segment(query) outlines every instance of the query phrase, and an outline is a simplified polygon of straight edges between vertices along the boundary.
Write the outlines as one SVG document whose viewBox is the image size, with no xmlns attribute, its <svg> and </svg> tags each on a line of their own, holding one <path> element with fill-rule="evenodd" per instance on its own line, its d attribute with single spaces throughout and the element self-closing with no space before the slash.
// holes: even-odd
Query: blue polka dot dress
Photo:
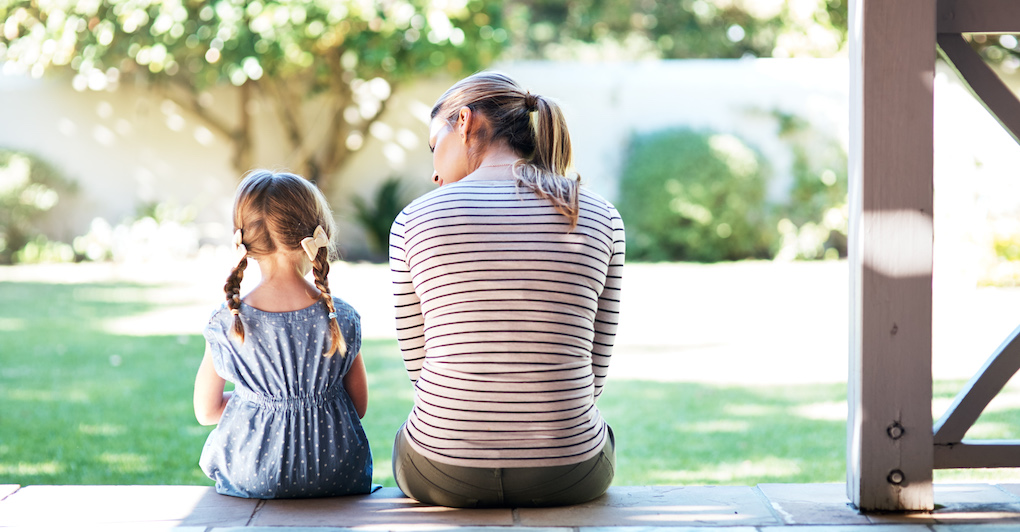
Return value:
<svg viewBox="0 0 1020 532">
<path fill-rule="evenodd" d="M 234 318 L 225 305 L 212 316 L 204 332 L 217 373 L 236 387 L 218 425 L 209 435 L 201 454 L 200 467 L 215 482 L 217 493 L 246 498 L 295 498 L 367 493 L 372 490 L 372 458 L 368 440 L 354 406 L 341 381 L 361 348 L 360 317 L 353 307 L 334 297 L 338 322 L 347 344 L 347 356 L 324 357 L 322 353 L 329 346 L 328 309 L 321 301 L 305 309 L 288 312 L 265 312 L 242 303 L 240 315 L 245 327 L 245 343 L 229 337 Z"/>
</svg>

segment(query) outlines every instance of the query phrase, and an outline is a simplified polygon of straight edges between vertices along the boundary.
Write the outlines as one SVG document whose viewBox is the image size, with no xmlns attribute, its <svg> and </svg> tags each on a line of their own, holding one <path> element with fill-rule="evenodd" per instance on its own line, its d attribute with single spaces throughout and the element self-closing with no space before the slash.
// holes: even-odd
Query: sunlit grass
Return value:
<svg viewBox="0 0 1020 532">
<path fill-rule="evenodd" d="M 193 417 L 191 401 L 194 375 L 204 349 L 200 331 L 187 335 L 126 335 L 110 333 L 109 322 L 154 313 L 168 287 L 121 283 L 61 284 L 0 281 L 0 484 L 211 484 L 196 465 L 209 428 L 199 426 Z M 613 379 L 612 375 L 599 405 L 617 435 L 617 485 L 688 484 L 750 485 L 767 482 L 841 482 L 845 480 L 846 388 L 844 384 L 733 386 Z M 412 391 L 394 341 L 367 341 L 363 347 L 371 387 L 369 411 L 364 423 L 375 457 L 375 482 L 393 486 L 390 457 L 394 433 L 405 419 L 412 402 Z M 1020 439 L 1020 390 L 1012 387 L 992 404 L 969 437 Z M 939 481 L 1020 480 L 1018 470 L 936 472 Z M 936 382 L 936 417 L 964 382 Z"/>
</svg>

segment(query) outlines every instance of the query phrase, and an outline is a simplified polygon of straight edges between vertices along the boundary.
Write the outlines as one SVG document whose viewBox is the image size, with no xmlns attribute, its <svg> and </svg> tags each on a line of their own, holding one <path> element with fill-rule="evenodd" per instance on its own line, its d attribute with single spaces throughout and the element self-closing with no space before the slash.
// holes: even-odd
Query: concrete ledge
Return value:
<svg viewBox="0 0 1020 532">
<path fill-rule="evenodd" d="M 522 532 L 643 532 L 667 528 L 672 532 L 722 526 L 733 532 L 767 531 L 791 526 L 814 530 L 909 531 L 964 532 L 1020 529 L 1020 485 L 935 485 L 935 499 L 940 509 L 930 513 L 862 515 L 848 505 L 843 484 L 763 484 L 756 487 L 732 486 L 624 486 L 611 488 L 605 496 L 586 504 L 564 508 L 462 510 L 425 506 L 405 497 L 396 488 L 384 488 L 370 495 L 319 499 L 261 501 L 221 496 L 204 486 L 33 486 L 0 485 L 0 528 L 63 530 L 179 530 L 187 532 L 321 531 L 359 530 L 396 531 L 457 529 L 461 532 L 505 531 L 510 528 Z"/>
</svg>

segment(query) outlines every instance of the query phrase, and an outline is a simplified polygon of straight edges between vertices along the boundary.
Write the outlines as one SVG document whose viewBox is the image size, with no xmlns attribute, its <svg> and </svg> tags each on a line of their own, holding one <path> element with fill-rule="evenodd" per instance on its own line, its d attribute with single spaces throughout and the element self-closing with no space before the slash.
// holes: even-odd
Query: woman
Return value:
<svg viewBox="0 0 1020 532">
<path fill-rule="evenodd" d="M 405 494 L 425 503 L 456 507 L 556 506 L 581 503 L 602 495 L 612 481 L 615 463 L 613 434 L 595 405 L 603 389 L 617 325 L 624 250 L 624 227 L 616 208 L 596 194 L 580 188 L 579 178 L 565 178 L 571 163 L 571 147 L 564 118 L 556 103 L 525 91 L 505 75 L 485 71 L 458 82 L 441 97 L 432 110 L 429 144 L 434 154 L 434 181 L 442 186 L 409 204 L 394 221 L 390 241 L 395 286 L 398 341 L 416 394 L 413 410 L 395 438 L 393 465 L 396 482 Z"/>
</svg>

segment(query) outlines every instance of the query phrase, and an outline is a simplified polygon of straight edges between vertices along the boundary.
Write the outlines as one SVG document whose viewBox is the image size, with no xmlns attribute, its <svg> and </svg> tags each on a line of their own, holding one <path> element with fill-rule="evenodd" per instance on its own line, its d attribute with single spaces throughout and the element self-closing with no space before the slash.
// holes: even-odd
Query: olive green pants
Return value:
<svg viewBox="0 0 1020 532">
<path fill-rule="evenodd" d="M 394 477 L 399 488 L 405 495 L 427 504 L 461 508 L 480 507 L 530 507 L 574 505 L 589 501 L 605 493 L 613 479 L 615 467 L 615 441 L 611 428 L 607 427 L 609 437 L 601 453 L 584 462 L 562 466 L 510 468 L 476 468 L 450 465 L 427 459 L 413 449 L 406 440 L 402 426 L 395 439 L 392 464 Z"/>
</svg>

